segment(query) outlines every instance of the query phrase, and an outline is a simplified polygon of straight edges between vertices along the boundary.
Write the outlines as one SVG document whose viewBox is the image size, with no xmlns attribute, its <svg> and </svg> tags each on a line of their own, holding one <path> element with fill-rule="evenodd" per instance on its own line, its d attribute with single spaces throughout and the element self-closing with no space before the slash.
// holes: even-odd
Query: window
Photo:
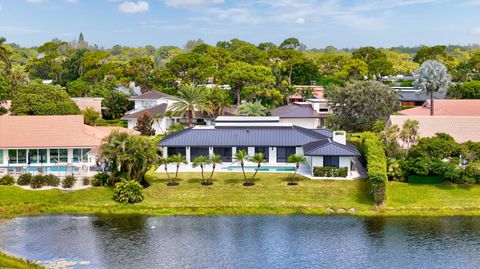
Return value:
<svg viewBox="0 0 480 269">
<path fill-rule="evenodd" d="M 167 152 L 169 157 L 170 156 L 175 155 L 175 154 L 179 153 L 183 156 L 186 156 L 186 148 L 184 147 L 168 147 Z"/>
<path fill-rule="evenodd" d="M 323 156 L 323 166 L 328 167 L 334 167 L 339 168 L 339 156 Z"/>
<path fill-rule="evenodd" d="M 59 162 L 63 163 L 67 163 L 68 161 L 68 149 L 59 149 Z"/>
<path fill-rule="evenodd" d="M 236 152 L 242 151 L 242 150 L 246 152 L 248 156 L 248 147 L 239 146 L 241 147 L 236 147 Z"/>
<path fill-rule="evenodd" d="M 201 156 L 209 156 L 209 148 L 207 147 L 191 147 L 190 150 L 190 160 L 193 161 L 196 157 Z"/>
<path fill-rule="evenodd" d="M 73 163 L 77 163 L 81 162 L 84 163 L 88 162 L 88 158 L 87 153 L 91 150 L 89 149 L 73 149 Z"/>
<path fill-rule="evenodd" d="M 11 164 L 16 164 L 17 162 L 17 150 L 8 150 L 8 163 Z"/>
<path fill-rule="evenodd" d="M 39 162 L 42 163 L 47 163 L 47 150 L 45 149 L 39 149 Z"/>
<path fill-rule="evenodd" d="M 277 162 L 285 163 L 288 162 L 288 157 L 296 153 L 296 151 L 295 147 L 277 147 Z"/>
<path fill-rule="evenodd" d="M 232 148 L 230 147 L 215 147 L 214 150 L 214 154 L 222 155 L 221 156 L 221 158 L 223 162 L 232 162 Z"/>
<path fill-rule="evenodd" d="M 67 163 L 68 161 L 68 149 L 50 149 L 50 162 L 53 163 Z"/>
<path fill-rule="evenodd" d="M 50 149 L 50 162 L 53 163 L 57 163 L 59 162 L 58 155 L 58 149 Z"/>
<path fill-rule="evenodd" d="M 263 153 L 264 155 L 265 160 L 268 162 L 269 160 L 269 147 L 255 147 L 255 153 Z"/>
<path fill-rule="evenodd" d="M 21 149 L 17 150 L 17 162 L 20 164 L 26 164 L 27 162 L 27 150 L 25 149 Z"/>
<path fill-rule="evenodd" d="M 38 153 L 38 149 L 29 149 L 28 152 L 28 163 L 31 164 L 37 164 L 39 162 Z"/>
</svg>

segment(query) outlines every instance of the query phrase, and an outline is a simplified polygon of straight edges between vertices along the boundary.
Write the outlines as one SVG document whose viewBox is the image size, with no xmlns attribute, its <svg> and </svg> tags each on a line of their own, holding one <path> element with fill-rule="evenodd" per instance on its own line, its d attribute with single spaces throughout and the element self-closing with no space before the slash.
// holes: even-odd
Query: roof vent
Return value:
<svg viewBox="0 0 480 269">
<path fill-rule="evenodd" d="M 250 133 L 250 130 L 248 129 L 247 128 L 246 133 Z"/>
</svg>

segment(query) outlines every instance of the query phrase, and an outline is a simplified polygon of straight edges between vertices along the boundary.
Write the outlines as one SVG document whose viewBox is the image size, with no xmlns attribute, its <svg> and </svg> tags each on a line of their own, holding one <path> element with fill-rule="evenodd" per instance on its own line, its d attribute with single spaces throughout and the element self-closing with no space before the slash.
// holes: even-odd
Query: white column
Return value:
<svg viewBox="0 0 480 269">
<path fill-rule="evenodd" d="M 209 156 L 214 154 L 214 148 L 213 147 L 209 147 Z"/>
<path fill-rule="evenodd" d="M 232 147 L 232 162 L 236 161 L 235 160 L 235 156 L 237 152 L 237 147 Z"/>
<path fill-rule="evenodd" d="M 191 155 L 190 151 L 190 147 L 186 147 L 186 156 L 185 156 L 188 163 L 190 163 L 191 162 L 190 157 L 190 153 Z"/>
<path fill-rule="evenodd" d="M 164 158 L 167 158 L 168 156 L 168 147 L 163 147 L 163 149 L 162 154 Z"/>
<path fill-rule="evenodd" d="M 73 163 L 73 150 L 74 149 L 70 148 L 66 150 L 68 151 L 68 155 L 67 153 L 68 158 L 67 163 Z"/>
<path fill-rule="evenodd" d="M 277 148 L 275 147 L 268 147 L 269 149 L 269 163 L 272 164 L 277 163 L 276 156 L 277 158 L 276 152 L 277 154 Z"/>
</svg>

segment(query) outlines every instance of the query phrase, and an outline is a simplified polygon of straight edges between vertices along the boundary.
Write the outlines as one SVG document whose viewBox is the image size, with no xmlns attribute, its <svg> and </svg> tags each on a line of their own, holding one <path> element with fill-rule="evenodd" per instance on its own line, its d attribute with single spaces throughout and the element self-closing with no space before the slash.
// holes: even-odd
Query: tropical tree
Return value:
<svg viewBox="0 0 480 269">
<path fill-rule="evenodd" d="M 172 162 L 170 157 L 159 157 L 159 161 L 158 159 L 159 164 L 164 166 L 164 170 L 170 183 L 172 182 L 171 178 L 168 172 L 168 165 Z"/>
<path fill-rule="evenodd" d="M 180 153 L 178 153 L 171 156 L 170 157 L 171 162 L 176 164 L 176 171 L 174 181 L 168 183 L 167 185 L 170 186 L 175 186 L 179 184 L 177 181 L 178 179 L 178 175 L 179 169 L 181 164 L 186 164 L 188 163 L 184 156 Z"/>
<path fill-rule="evenodd" d="M 209 158 L 210 163 L 212 166 L 212 170 L 209 179 L 207 183 L 208 185 L 212 185 L 213 184 L 212 179 L 215 169 L 217 164 L 221 164 L 222 163 L 222 159 L 221 155 L 217 154 L 211 154 Z"/>
<path fill-rule="evenodd" d="M 231 106 L 232 104 L 232 99 L 230 98 L 229 91 L 225 89 L 217 87 L 213 87 L 208 89 L 207 90 L 208 97 L 211 105 L 212 112 L 217 115 L 223 116 L 225 112 L 225 109 Z"/>
<path fill-rule="evenodd" d="M 409 148 L 414 144 L 415 144 L 418 138 L 419 121 L 409 119 L 403 123 L 402 129 L 399 136 L 403 143 L 403 147 L 405 148 Z"/>
<path fill-rule="evenodd" d="M 210 163 L 210 160 L 208 156 L 205 156 L 201 155 L 203 156 L 198 156 L 195 158 L 194 159 L 192 165 L 194 167 L 199 167 L 201 168 L 202 184 L 204 184 L 204 185 L 208 182 L 205 180 L 204 171 L 204 167 Z"/>
<path fill-rule="evenodd" d="M 188 122 L 190 128 L 192 125 L 194 116 L 196 112 L 205 112 L 210 113 L 211 109 L 208 97 L 204 88 L 198 87 L 193 84 L 185 84 L 180 87 L 177 93 L 180 98 L 172 105 L 171 110 L 176 113 L 184 115 L 184 114 L 188 114 Z"/>
<path fill-rule="evenodd" d="M 133 128 L 141 133 L 141 135 L 148 136 L 154 136 L 156 132 L 154 128 L 153 127 L 154 120 L 151 116 L 149 112 L 145 111 L 137 120 L 137 125 Z"/>
<path fill-rule="evenodd" d="M 244 181 L 246 184 L 247 180 L 247 179 L 244 168 L 245 164 L 245 163 L 248 159 L 248 155 L 247 151 L 243 150 L 239 150 L 241 151 L 237 151 L 234 158 L 234 161 L 239 163 L 241 167 L 244 178 Z"/>
<path fill-rule="evenodd" d="M 12 56 L 12 51 L 9 46 L 5 45 L 6 39 L 2 37 L 0 37 L 0 61 L 4 63 L 5 67 L 4 68 L 6 72 L 6 74 L 10 74 L 12 70 L 12 65 L 10 59 L 11 54 Z"/>
<path fill-rule="evenodd" d="M 435 92 L 446 92 L 451 84 L 451 78 L 445 65 L 436 61 L 428 60 L 423 63 L 419 69 L 415 71 L 413 75 L 414 79 L 414 84 L 424 93 L 430 95 L 430 115 L 433 116 L 434 114 L 434 100 L 433 96 Z"/>
<path fill-rule="evenodd" d="M 239 106 L 236 111 L 238 115 L 245 116 L 266 116 L 268 113 L 268 109 L 262 105 L 260 101 L 255 101 L 257 102 L 249 103 L 245 103 Z"/>
<path fill-rule="evenodd" d="M 307 159 L 305 156 L 297 154 L 293 154 L 288 157 L 288 162 L 291 163 L 295 163 L 295 171 L 293 175 L 292 180 L 287 184 L 290 185 L 297 185 L 297 183 L 295 181 L 295 177 L 297 173 L 299 168 L 300 168 L 300 164 L 307 164 Z"/>
<path fill-rule="evenodd" d="M 251 186 L 256 184 L 253 182 L 255 177 L 261 166 L 261 164 L 266 162 L 264 154 L 260 152 L 261 153 L 256 153 L 248 160 L 254 163 L 256 163 L 257 166 L 255 171 L 250 181 L 245 183 L 244 185 L 247 186 Z"/>
</svg>

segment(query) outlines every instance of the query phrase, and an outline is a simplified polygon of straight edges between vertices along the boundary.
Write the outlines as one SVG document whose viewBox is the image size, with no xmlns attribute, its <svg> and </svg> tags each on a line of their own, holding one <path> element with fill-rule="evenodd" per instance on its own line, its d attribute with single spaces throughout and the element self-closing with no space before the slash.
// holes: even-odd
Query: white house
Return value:
<svg viewBox="0 0 480 269">
<path fill-rule="evenodd" d="M 308 99 L 304 102 L 296 102 L 280 107 L 274 109 L 270 111 L 272 116 L 276 116 L 280 118 L 280 122 L 285 123 L 291 123 L 294 125 L 310 129 L 325 127 L 327 117 L 332 113 L 332 112 L 328 105 L 328 101 L 323 98 L 316 98 L 314 99 Z"/>
</svg>

